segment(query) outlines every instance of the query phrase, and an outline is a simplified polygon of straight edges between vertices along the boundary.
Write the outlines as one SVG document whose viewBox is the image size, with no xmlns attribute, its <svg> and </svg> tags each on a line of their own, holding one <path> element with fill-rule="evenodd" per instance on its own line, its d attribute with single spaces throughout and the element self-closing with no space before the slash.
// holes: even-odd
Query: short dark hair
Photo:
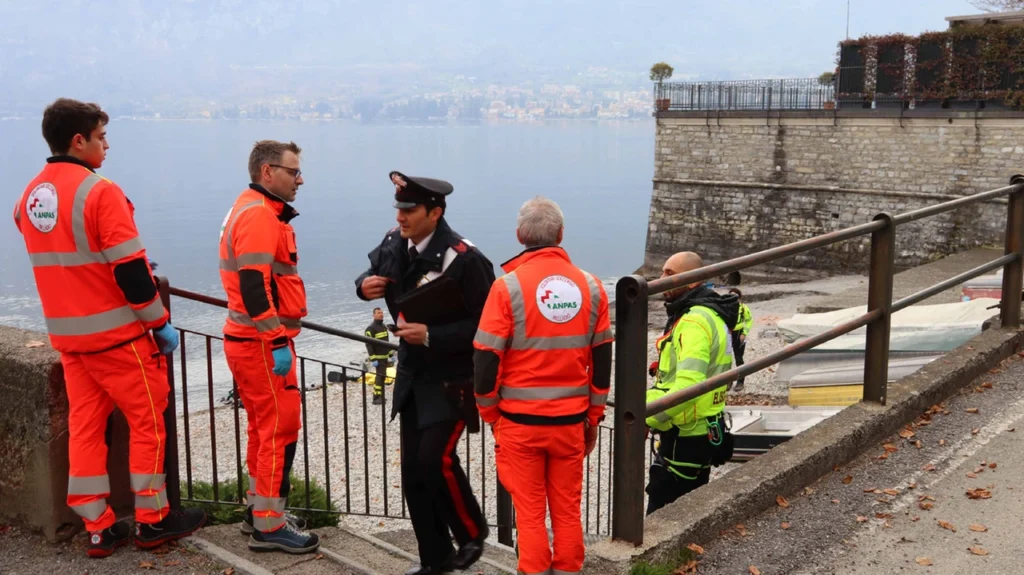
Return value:
<svg viewBox="0 0 1024 575">
<path fill-rule="evenodd" d="M 373 310 L 374 314 L 375 313 L 378 311 L 382 311 L 382 308 L 378 307 L 375 307 Z"/>
<path fill-rule="evenodd" d="M 731 288 L 728 293 L 732 294 L 736 294 L 738 297 L 742 298 L 742 292 L 737 288 Z"/>
<path fill-rule="evenodd" d="M 42 133 L 53 155 L 63 155 L 69 151 L 73 138 L 80 133 L 87 141 L 91 140 L 92 133 L 99 125 L 106 125 L 109 121 L 109 117 L 96 103 L 86 103 L 66 98 L 59 98 L 47 107 L 44 111 L 42 123 Z"/>
<path fill-rule="evenodd" d="M 250 155 L 248 166 L 251 181 L 255 183 L 259 182 L 262 165 L 267 164 L 271 164 L 280 162 L 283 155 L 287 150 L 298 156 L 301 152 L 301 148 L 293 142 L 286 143 L 273 140 L 262 140 L 255 143 Z"/>
</svg>

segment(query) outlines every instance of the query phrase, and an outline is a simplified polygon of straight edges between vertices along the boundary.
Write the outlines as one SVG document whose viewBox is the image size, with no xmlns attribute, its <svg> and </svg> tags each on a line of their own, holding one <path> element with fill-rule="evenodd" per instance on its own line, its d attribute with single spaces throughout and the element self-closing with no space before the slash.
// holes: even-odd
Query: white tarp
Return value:
<svg viewBox="0 0 1024 575">
<path fill-rule="evenodd" d="M 981 298 L 970 301 L 936 305 L 912 306 L 893 314 L 891 320 L 890 351 L 947 351 L 955 348 L 981 332 L 983 322 L 998 314 L 998 300 L 993 298 Z M 788 344 L 821 333 L 866 313 L 866 305 L 831 312 L 814 314 L 798 314 L 777 324 L 778 331 Z M 816 347 L 814 351 L 837 350 L 864 350 L 866 328 L 861 328 L 850 333 Z"/>
</svg>

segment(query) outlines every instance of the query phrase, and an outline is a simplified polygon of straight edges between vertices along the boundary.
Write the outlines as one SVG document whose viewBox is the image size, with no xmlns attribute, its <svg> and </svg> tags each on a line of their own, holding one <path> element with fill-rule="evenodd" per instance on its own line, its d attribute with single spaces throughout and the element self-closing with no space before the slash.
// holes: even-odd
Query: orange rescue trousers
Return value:
<svg viewBox="0 0 1024 575">
<path fill-rule="evenodd" d="M 585 550 L 581 517 L 583 466 L 585 454 L 584 423 L 555 426 L 522 425 L 501 417 L 495 426 L 496 456 L 499 479 L 511 496 L 515 507 L 519 552 L 518 573 L 527 575 L 557 573 L 569 575 L 579 573 L 583 566 Z M 554 555 L 549 545 L 545 518 L 549 507 L 554 535 Z"/>
<path fill-rule="evenodd" d="M 225 339 L 224 344 L 226 359 L 237 385 L 239 397 L 243 403 L 248 418 L 247 431 L 248 440 L 246 459 L 249 475 L 249 503 L 253 504 L 254 528 L 264 532 L 274 531 L 285 525 L 284 510 L 290 486 L 288 477 L 293 463 L 299 431 L 301 427 L 300 398 L 297 381 L 293 346 L 293 361 L 291 371 L 284 377 L 273 373 L 274 362 L 270 345 L 258 340 L 235 341 Z"/>
<path fill-rule="evenodd" d="M 107 469 L 107 445 L 105 439 L 108 419 L 115 406 L 125 415 L 130 431 L 129 464 L 131 488 L 135 494 L 136 519 L 137 523 L 152 524 L 161 521 L 168 513 L 163 466 L 166 442 L 163 414 L 168 402 L 169 388 L 165 360 L 150 337 L 144 337 L 107 351 L 90 354 L 61 354 L 69 404 L 69 476 L 67 504 L 84 519 L 88 531 L 100 531 L 115 523 L 115 515 L 106 501 L 110 491 Z"/>
</svg>

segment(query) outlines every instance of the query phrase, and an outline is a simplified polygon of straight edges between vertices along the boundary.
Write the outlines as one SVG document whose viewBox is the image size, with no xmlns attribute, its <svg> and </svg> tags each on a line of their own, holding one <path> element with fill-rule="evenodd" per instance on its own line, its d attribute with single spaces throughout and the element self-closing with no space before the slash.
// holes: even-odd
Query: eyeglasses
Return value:
<svg viewBox="0 0 1024 575">
<path fill-rule="evenodd" d="M 275 164 L 267 164 L 273 167 L 280 168 L 285 170 L 297 180 L 301 175 L 301 170 L 299 169 L 292 168 L 281 165 Z"/>
</svg>

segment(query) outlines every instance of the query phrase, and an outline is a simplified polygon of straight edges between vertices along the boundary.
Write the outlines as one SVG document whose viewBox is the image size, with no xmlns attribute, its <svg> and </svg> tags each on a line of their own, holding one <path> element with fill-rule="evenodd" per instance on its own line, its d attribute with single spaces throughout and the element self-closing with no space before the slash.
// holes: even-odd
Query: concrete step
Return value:
<svg viewBox="0 0 1024 575">
<path fill-rule="evenodd" d="M 363 533 L 337 528 L 317 529 L 318 533 L 329 532 L 331 536 L 325 539 L 320 551 L 331 556 L 337 562 L 362 575 L 387 575 L 404 573 L 417 562 L 415 556 L 405 554 L 400 550 Z"/>
<path fill-rule="evenodd" d="M 491 541 L 486 544 L 483 558 L 467 572 L 485 575 L 516 575 L 517 558 L 513 549 Z M 402 551 L 412 561 L 417 561 L 417 544 L 414 532 L 410 529 L 373 534 L 373 538 Z M 496 539 L 496 533 L 492 532 L 492 539 Z"/>
<path fill-rule="evenodd" d="M 330 574 L 353 575 L 378 575 L 377 571 L 363 569 L 360 562 L 347 560 L 347 557 L 333 551 L 330 546 L 338 546 L 337 540 L 344 540 L 344 535 L 332 528 L 321 528 L 313 530 L 321 536 L 321 549 L 316 552 L 302 555 L 293 555 L 281 552 L 255 552 L 248 549 L 249 537 L 241 534 L 237 524 L 212 526 L 203 529 L 190 539 L 198 547 L 208 554 L 233 567 L 236 574 L 255 575 L 289 575 L 296 574 L 325 575 Z"/>
</svg>

